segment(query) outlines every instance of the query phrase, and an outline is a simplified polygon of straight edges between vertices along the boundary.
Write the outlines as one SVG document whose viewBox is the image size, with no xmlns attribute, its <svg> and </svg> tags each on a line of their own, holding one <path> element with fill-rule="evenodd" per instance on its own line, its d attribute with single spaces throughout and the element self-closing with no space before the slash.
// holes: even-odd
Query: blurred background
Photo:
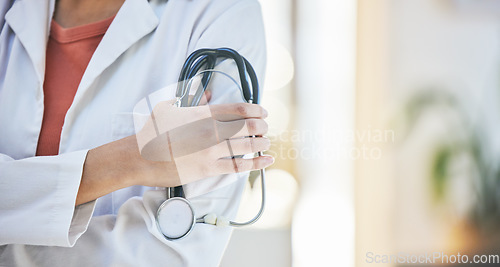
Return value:
<svg viewBox="0 0 500 267">
<path fill-rule="evenodd" d="M 470 261 L 474 255 L 500 255 L 500 65 L 500 0 L 260 0 L 265 21 L 268 46 L 268 69 L 264 87 L 263 104 L 269 111 L 270 138 L 273 144 L 269 152 L 277 161 L 268 171 L 268 205 L 263 218 L 254 226 L 235 230 L 222 263 L 222 267 L 271 266 L 411 266 L 395 259 L 382 262 L 384 255 L 403 256 L 410 260 L 413 255 L 449 255 L 448 264 L 440 258 L 414 266 L 477 266 L 452 263 L 453 255 L 467 255 Z M 240 217 L 249 219 L 258 208 L 260 201 L 259 180 L 245 192 Z"/>
</svg>

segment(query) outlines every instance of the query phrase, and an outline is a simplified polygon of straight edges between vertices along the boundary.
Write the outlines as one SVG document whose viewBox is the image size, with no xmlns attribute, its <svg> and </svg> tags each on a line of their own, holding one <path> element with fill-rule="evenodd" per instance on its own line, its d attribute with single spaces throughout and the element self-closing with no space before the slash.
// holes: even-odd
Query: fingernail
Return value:
<svg viewBox="0 0 500 267">
<path fill-rule="evenodd" d="M 275 161 L 273 157 L 267 156 L 264 161 L 265 161 L 265 165 L 268 166 L 272 165 L 274 162 Z"/>
<path fill-rule="evenodd" d="M 263 116 L 264 118 L 268 116 L 268 113 L 266 109 L 263 109 Z"/>
</svg>

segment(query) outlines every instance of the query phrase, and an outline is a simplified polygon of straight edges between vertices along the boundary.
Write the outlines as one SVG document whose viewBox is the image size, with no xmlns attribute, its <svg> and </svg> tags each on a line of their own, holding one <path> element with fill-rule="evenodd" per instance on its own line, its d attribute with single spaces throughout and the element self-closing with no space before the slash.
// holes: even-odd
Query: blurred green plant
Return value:
<svg viewBox="0 0 500 267">
<path fill-rule="evenodd" d="M 442 202 L 446 200 L 447 189 L 453 176 L 450 169 L 464 153 L 471 159 L 475 173 L 469 173 L 475 198 L 472 208 L 469 212 L 471 221 L 478 229 L 487 232 L 500 230 L 500 171 L 498 164 L 488 151 L 489 147 L 488 141 L 479 128 L 474 126 L 466 111 L 465 106 L 451 93 L 442 90 L 432 89 L 420 91 L 406 102 L 403 114 L 403 136 L 406 137 L 415 130 L 417 124 L 428 112 L 432 112 L 433 116 L 439 116 L 439 120 L 451 128 L 450 134 L 446 136 L 446 140 L 442 140 L 435 146 L 431 161 L 430 173 L 432 189 L 435 201 Z M 455 114 L 459 121 L 459 126 L 451 126 L 451 119 L 443 115 L 445 110 Z"/>
</svg>

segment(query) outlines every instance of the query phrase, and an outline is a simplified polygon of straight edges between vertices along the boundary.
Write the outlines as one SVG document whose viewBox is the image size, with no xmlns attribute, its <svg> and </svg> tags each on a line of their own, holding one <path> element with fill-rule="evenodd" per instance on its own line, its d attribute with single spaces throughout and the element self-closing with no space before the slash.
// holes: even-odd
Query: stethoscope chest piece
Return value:
<svg viewBox="0 0 500 267">
<path fill-rule="evenodd" d="M 189 234 L 192 230 L 196 222 L 195 215 L 194 211 L 189 202 L 189 201 L 182 197 L 173 197 L 164 201 L 160 206 L 157 211 L 156 218 L 157 226 L 159 230 L 167 239 L 171 240 L 175 240 L 180 239 Z"/>
</svg>

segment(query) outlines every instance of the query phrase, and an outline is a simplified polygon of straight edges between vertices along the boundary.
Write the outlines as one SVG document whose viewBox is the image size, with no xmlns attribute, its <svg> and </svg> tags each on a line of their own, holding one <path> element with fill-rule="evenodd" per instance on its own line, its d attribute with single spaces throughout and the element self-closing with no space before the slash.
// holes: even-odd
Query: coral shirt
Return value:
<svg viewBox="0 0 500 267">
<path fill-rule="evenodd" d="M 53 20 L 51 24 L 51 28 L 46 53 L 46 65 L 44 85 L 44 111 L 42 124 L 38 142 L 36 156 L 58 155 L 59 145 L 61 133 L 66 113 L 71 105 L 82 77 L 89 62 L 93 54 L 112 21 L 114 17 L 86 25 L 69 28 L 63 28 Z"/>
</svg>

